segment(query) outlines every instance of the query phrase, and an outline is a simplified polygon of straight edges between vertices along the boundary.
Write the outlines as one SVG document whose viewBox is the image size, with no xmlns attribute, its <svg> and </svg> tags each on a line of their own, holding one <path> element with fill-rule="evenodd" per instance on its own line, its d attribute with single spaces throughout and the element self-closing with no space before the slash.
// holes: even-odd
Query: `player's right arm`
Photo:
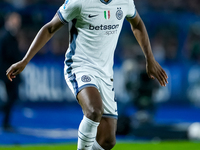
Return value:
<svg viewBox="0 0 200 150">
<path fill-rule="evenodd" d="M 168 77 L 166 73 L 160 65 L 155 59 L 153 55 L 151 47 L 150 42 L 146 28 L 140 16 L 136 10 L 135 7 L 134 2 L 133 0 L 129 0 L 129 6 L 126 16 L 126 18 L 129 22 L 131 26 L 132 31 L 142 50 L 146 59 L 146 70 L 149 77 L 153 79 L 156 78 L 159 82 L 161 86 L 166 86 L 167 82 L 168 83 L 167 79 Z"/>
<path fill-rule="evenodd" d="M 12 79 L 16 77 L 16 75 L 17 75 L 23 71 L 26 66 L 36 53 L 50 40 L 55 33 L 57 31 L 64 25 L 60 20 L 57 14 L 56 14 L 51 21 L 43 26 L 37 34 L 28 50 L 26 54 L 22 60 L 14 64 L 10 67 L 7 69 L 6 74 L 9 80 L 12 81 Z"/>
</svg>

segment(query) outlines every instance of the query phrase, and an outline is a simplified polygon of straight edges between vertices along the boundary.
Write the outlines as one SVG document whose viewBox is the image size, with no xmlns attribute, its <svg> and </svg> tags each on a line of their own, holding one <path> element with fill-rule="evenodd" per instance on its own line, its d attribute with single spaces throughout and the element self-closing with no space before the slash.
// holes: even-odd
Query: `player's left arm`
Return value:
<svg viewBox="0 0 200 150">
<path fill-rule="evenodd" d="M 29 62 L 43 46 L 49 41 L 58 30 L 64 26 L 64 25 L 60 20 L 58 16 L 58 14 L 56 14 L 51 21 L 44 25 L 39 31 L 35 37 L 24 57 L 21 61 L 19 61 L 16 63 L 12 65 L 8 68 L 6 72 L 7 77 L 11 82 L 13 78 L 16 78 L 16 74 L 17 75 L 23 71 L 26 66 Z"/>
<path fill-rule="evenodd" d="M 141 48 L 142 49 L 146 59 L 146 67 L 147 73 L 150 78 L 154 79 L 154 76 L 158 80 L 161 86 L 166 86 L 166 83 L 168 83 L 167 79 L 168 77 L 166 73 L 163 69 L 155 59 L 152 52 L 150 43 L 147 31 L 145 26 L 138 12 L 136 12 L 136 16 L 133 18 L 127 18 L 131 26 L 132 31 Z"/>
</svg>

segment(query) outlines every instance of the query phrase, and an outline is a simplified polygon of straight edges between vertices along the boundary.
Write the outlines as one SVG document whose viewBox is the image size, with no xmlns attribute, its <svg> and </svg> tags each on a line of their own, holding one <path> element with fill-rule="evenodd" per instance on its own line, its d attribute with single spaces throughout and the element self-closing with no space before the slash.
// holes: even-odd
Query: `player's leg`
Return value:
<svg viewBox="0 0 200 150">
<path fill-rule="evenodd" d="M 102 114 L 103 114 L 103 105 L 101 97 L 98 90 L 96 89 L 98 88 L 92 87 L 87 87 L 83 89 L 78 93 L 77 97 L 78 101 L 82 108 L 84 115 L 88 118 L 96 122 L 100 122 Z"/>
<path fill-rule="evenodd" d="M 100 86 L 99 85 L 99 89 L 103 104 L 104 108 L 104 113 L 100 122 L 100 124 L 98 128 L 96 140 L 93 146 L 92 150 L 101 150 L 106 149 L 104 150 L 109 150 L 113 148 L 116 142 L 115 135 L 116 137 L 117 119 L 118 114 L 117 111 L 117 103 L 115 99 L 115 94 L 113 84 L 113 80 L 105 78 L 97 78 L 99 79 L 98 82 Z"/>
<path fill-rule="evenodd" d="M 113 118 L 109 118 L 103 117 L 102 118 L 100 122 L 100 125 L 98 126 L 97 137 L 96 135 L 96 140 L 92 148 L 92 150 L 109 150 L 113 148 L 116 142 L 116 133 L 117 123 L 117 119 Z"/>
<path fill-rule="evenodd" d="M 97 88 L 93 87 L 87 87 L 83 89 L 78 93 L 77 98 L 82 108 L 84 115 L 83 119 L 80 124 L 78 134 L 78 150 L 90 150 L 95 140 L 96 135 L 97 131 L 97 128 L 101 119 L 103 112 L 103 106 L 102 102 L 101 97 Z"/>
</svg>

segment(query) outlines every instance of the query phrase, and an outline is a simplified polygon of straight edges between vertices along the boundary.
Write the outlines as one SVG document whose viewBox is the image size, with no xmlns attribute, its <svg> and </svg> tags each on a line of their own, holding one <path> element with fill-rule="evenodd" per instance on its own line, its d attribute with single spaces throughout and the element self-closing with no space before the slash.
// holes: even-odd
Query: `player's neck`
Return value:
<svg viewBox="0 0 200 150">
<path fill-rule="evenodd" d="M 110 0 L 105 0 L 103 1 L 108 2 Z"/>
</svg>

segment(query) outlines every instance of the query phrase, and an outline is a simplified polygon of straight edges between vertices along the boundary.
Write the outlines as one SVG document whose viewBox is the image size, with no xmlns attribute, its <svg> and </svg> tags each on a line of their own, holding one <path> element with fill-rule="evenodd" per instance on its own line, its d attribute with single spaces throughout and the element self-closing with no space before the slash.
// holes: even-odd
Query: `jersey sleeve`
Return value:
<svg viewBox="0 0 200 150">
<path fill-rule="evenodd" d="M 129 0 L 128 10 L 126 16 L 126 18 L 134 18 L 136 15 L 136 10 L 135 5 L 133 0 Z"/>
<path fill-rule="evenodd" d="M 65 24 L 65 23 L 69 22 L 75 18 L 80 14 L 81 7 L 81 3 L 79 2 L 82 0 L 65 0 L 64 4 L 58 9 L 57 13 L 59 18 L 61 22 Z"/>
</svg>

